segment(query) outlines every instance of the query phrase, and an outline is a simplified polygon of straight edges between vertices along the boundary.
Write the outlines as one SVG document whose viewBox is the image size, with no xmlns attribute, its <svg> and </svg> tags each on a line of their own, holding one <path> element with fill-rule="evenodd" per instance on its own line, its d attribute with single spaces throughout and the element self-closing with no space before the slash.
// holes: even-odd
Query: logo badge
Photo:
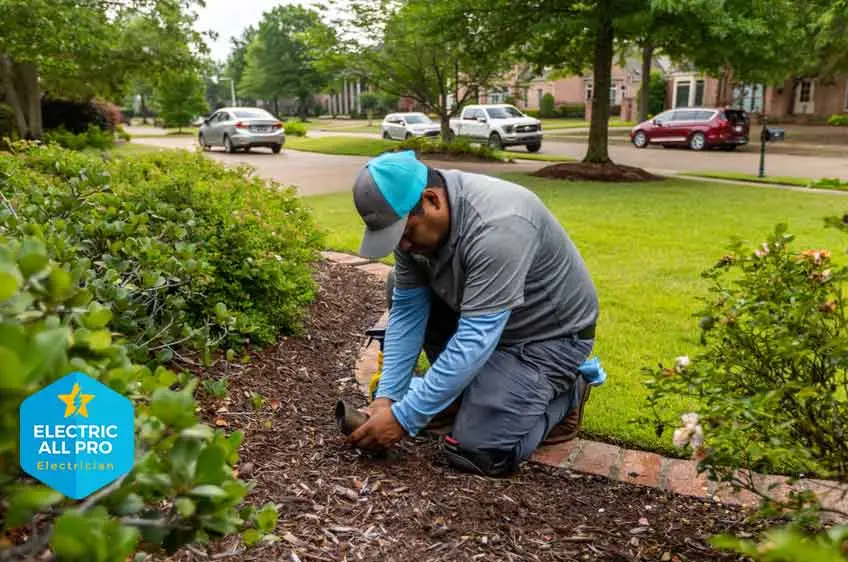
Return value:
<svg viewBox="0 0 848 562">
<path fill-rule="evenodd" d="M 130 471 L 134 463 L 134 415 L 132 401 L 81 372 L 72 372 L 24 400 L 20 407 L 20 465 L 26 473 L 70 498 L 78 500 L 86 497 Z"/>
</svg>

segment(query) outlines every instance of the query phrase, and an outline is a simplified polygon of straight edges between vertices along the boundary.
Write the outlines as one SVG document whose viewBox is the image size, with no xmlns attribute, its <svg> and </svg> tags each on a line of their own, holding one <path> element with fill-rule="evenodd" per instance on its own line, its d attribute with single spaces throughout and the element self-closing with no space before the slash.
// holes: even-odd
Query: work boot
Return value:
<svg viewBox="0 0 848 562">
<path fill-rule="evenodd" d="M 573 409 L 553 428 L 542 442 L 541 446 L 553 445 L 570 441 L 576 438 L 582 428 L 582 422 L 584 407 L 589 397 L 591 389 L 591 385 L 586 382 L 582 376 L 578 376 L 575 382 L 578 386 L 580 392 L 578 405 Z"/>
</svg>

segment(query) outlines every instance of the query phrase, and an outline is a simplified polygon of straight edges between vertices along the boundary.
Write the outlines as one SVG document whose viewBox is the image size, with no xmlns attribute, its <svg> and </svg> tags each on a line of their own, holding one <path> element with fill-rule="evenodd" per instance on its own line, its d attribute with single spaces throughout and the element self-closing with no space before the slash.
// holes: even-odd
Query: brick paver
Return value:
<svg viewBox="0 0 848 562">
<path fill-rule="evenodd" d="M 347 265 L 360 265 L 370 263 L 368 259 L 344 253 L 329 251 L 320 252 L 323 257 L 335 263 Z"/>
<path fill-rule="evenodd" d="M 659 487 L 661 480 L 661 471 L 663 458 L 657 454 L 631 450 L 625 450 L 620 471 L 620 480 L 627 482 L 652 487 Z"/>
<path fill-rule="evenodd" d="M 712 483 L 705 473 L 698 474 L 696 461 L 666 458 L 653 453 L 625 449 L 613 445 L 581 439 L 541 448 L 531 456 L 531 461 L 561 468 L 603 476 L 611 479 L 660 489 L 677 494 L 706 498 L 712 498 L 725 503 L 748 506 L 755 506 L 759 501 L 756 495 L 744 490 L 734 492 L 729 485 Z M 793 489 L 810 489 L 818 495 L 825 507 L 848 513 L 848 483 L 808 479 L 795 483 Z M 758 490 L 771 495 L 777 499 L 787 499 L 790 488 L 785 476 L 755 475 L 754 481 Z M 377 346 L 373 345 L 363 351 L 356 368 L 356 379 L 366 389 L 371 376 L 376 370 Z M 391 267 L 381 263 L 369 263 L 355 267 L 385 279 Z M 346 259 L 327 256 L 338 263 Z M 386 322 L 387 312 L 380 321 Z"/>
</svg>

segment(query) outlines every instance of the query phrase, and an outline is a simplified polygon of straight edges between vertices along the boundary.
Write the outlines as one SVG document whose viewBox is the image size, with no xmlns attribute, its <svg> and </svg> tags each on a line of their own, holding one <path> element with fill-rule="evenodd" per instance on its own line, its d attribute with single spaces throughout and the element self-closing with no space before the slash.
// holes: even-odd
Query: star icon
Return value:
<svg viewBox="0 0 848 562">
<path fill-rule="evenodd" d="M 78 413 L 84 417 L 88 418 L 87 404 L 94 399 L 94 395 L 88 394 L 81 394 L 79 384 L 75 383 L 70 394 L 59 394 L 58 397 L 65 405 L 64 417 L 66 418 L 75 413 Z M 77 407 L 76 399 L 79 395 L 79 406 Z"/>
</svg>

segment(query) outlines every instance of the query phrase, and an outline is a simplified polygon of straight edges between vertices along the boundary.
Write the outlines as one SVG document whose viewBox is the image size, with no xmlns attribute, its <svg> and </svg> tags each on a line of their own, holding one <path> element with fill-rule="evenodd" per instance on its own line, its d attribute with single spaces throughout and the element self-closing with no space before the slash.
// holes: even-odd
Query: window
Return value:
<svg viewBox="0 0 848 562">
<path fill-rule="evenodd" d="M 674 111 L 667 111 L 656 116 L 654 119 L 657 123 L 662 124 L 667 123 L 673 119 L 675 113 L 678 113 Z"/>
<path fill-rule="evenodd" d="M 697 118 L 698 111 L 692 110 L 680 110 L 674 112 L 673 122 L 693 121 Z"/>
<path fill-rule="evenodd" d="M 675 102 L 674 107 L 689 107 L 689 99 L 691 88 L 691 82 L 688 80 L 676 82 L 675 91 Z"/>
<path fill-rule="evenodd" d="M 221 112 L 217 120 L 218 122 L 222 122 L 230 120 L 230 118 L 227 112 Z"/>
<path fill-rule="evenodd" d="M 698 106 L 702 106 L 704 102 L 704 94 L 705 80 L 697 80 L 695 86 L 695 97 L 693 105 L 697 107 Z"/>
<path fill-rule="evenodd" d="M 712 119 L 716 112 L 709 110 L 701 110 L 696 112 L 694 119 L 700 121 L 708 121 Z"/>
<path fill-rule="evenodd" d="M 505 106 L 507 107 L 488 108 L 486 111 L 489 117 L 493 119 L 503 119 L 517 117 L 522 117 L 523 115 L 519 110 L 511 106 Z"/>
<path fill-rule="evenodd" d="M 539 87 L 536 92 L 537 94 L 537 103 L 539 108 L 541 108 L 541 104 L 543 95 L 543 90 Z"/>
<path fill-rule="evenodd" d="M 243 110 L 235 110 L 234 113 L 238 118 L 248 118 L 273 119 L 272 115 L 266 111 L 261 109 L 245 109 Z"/>
<path fill-rule="evenodd" d="M 733 93 L 734 106 L 749 112 L 761 112 L 763 107 L 765 86 L 761 84 L 744 84 L 734 88 Z"/>
<path fill-rule="evenodd" d="M 811 100 L 811 96 L 812 84 L 809 80 L 805 80 L 800 83 L 799 102 L 802 103 L 809 103 Z"/>
<path fill-rule="evenodd" d="M 617 95 L 618 91 L 617 87 L 613 85 L 613 86 L 610 87 L 609 94 L 609 101 L 610 105 L 617 105 Z"/>
</svg>

